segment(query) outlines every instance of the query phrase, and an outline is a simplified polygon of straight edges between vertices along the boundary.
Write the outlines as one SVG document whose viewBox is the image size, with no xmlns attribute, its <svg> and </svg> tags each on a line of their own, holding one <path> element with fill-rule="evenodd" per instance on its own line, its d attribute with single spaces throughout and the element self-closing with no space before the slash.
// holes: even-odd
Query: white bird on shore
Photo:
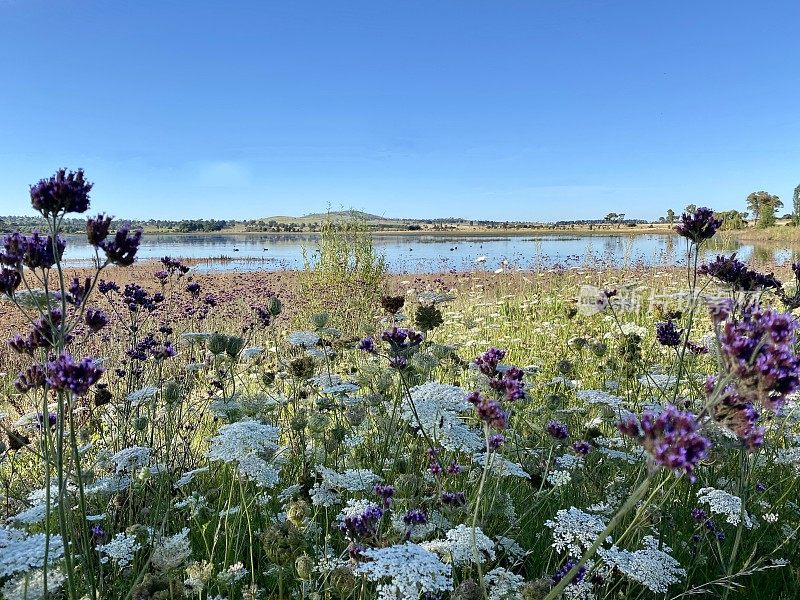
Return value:
<svg viewBox="0 0 800 600">
<path fill-rule="evenodd" d="M 485 263 L 487 259 L 487 257 L 485 256 L 480 256 L 473 262 L 478 263 Z"/>
</svg>

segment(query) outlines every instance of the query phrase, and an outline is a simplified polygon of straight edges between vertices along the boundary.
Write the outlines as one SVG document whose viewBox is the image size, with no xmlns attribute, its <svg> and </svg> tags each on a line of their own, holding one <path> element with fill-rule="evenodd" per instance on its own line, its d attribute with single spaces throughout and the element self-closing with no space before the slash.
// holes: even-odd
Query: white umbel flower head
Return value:
<svg viewBox="0 0 800 600">
<path fill-rule="evenodd" d="M 379 582 L 377 588 L 379 600 L 416 600 L 424 593 L 435 594 L 451 590 L 453 586 L 451 574 L 451 566 L 443 564 L 436 555 L 413 543 L 407 541 L 405 544 L 392 546 L 385 548 L 366 550 L 361 554 L 370 561 L 359 566 L 356 570 L 356 574 L 365 575 L 369 581 Z"/>
<path fill-rule="evenodd" d="M 0 579 L 35 568 L 43 567 L 45 563 L 45 553 L 46 535 L 42 533 L 28 534 L 23 531 L 0 525 Z M 48 559 L 51 563 L 63 557 L 64 549 L 63 541 L 60 535 L 50 535 Z"/>
<path fill-rule="evenodd" d="M 669 585 L 679 582 L 686 575 L 686 571 L 681 567 L 679 562 L 669 554 L 672 549 L 664 545 L 660 550 L 658 540 L 651 536 L 644 536 L 643 543 L 645 548 L 637 551 L 621 550 L 614 546 L 609 549 L 600 548 L 597 553 L 607 565 L 615 567 L 627 577 L 639 583 L 649 589 L 652 593 L 661 594 L 666 593 Z"/>
<path fill-rule="evenodd" d="M 605 521 L 600 517 L 586 513 L 574 507 L 567 509 L 562 509 L 557 512 L 555 520 L 548 520 L 544 524 L 552 530 L 554 541 L 552 545 L 559 553 L 567 550 L 570 555 L 580 557 L 585 549 L 589 548 L 606 527 Z"/>
<path fill-rule="evenodd" d="M 220 427 L 218 434 L 211 439 L 207 455 L 209 459 L 237 465 L 238 472 L 254 482 L 261 487 L 271 487 L 277 484 L 279 478 L 278 471 L 274 463 L 274 456 L 279 447 L 278 443 L 279 429 L 275 427 L 252 420 L 243 420 Z"/>
<path fill-rule="evenodd" d="M 156 569 L 163 572 L 171 570 L 182 566 L 191 557 L 191 549 L 188 537 L 190 531 L 189 528 L 185 528 L 180 532 L 171 536 L 162 537 L 155 542 L 151 558 L 151 562 Z"/>
<path fill-rule="evenodd" d="M 699 504 L 707 504 L 712 513 L 724 515 L 727 522 L 732 525 L 738 526 L 742 519 L 742 503 L 741 498 L 719 489 L 709 487 L 705 487 L 697 490 L 697 496 Z M 749 515 L 745 511 L 744 516 L 744 523 L 747 528 L 752 528 L 754 524 Z"/>
<path fill-rule="evenodd" d="M 445 561 L 457 566 L 466 565 L 475 561 L 474 547 L 477 547 L 479 560 L 482 564 L 487 558 L 492 562 L 495 558 L 494 542 L 477 527 L 474 530 L 474 545 L 473 541 L 473 532 L 472 528 L 460 523 L 458 526 L 449 530 L 446 534 L 446 538 L 423 543 L 422 546 L 442 557 Z"/>
</svg>

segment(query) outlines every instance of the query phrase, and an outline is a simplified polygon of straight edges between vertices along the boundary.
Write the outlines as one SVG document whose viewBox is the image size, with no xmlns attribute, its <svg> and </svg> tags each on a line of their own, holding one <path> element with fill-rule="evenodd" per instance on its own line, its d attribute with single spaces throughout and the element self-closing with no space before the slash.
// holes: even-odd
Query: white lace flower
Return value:
<svg viewBox="0 0 800 600">
<path fill-rule="evenodd" d="M 101 545 L 97 545 L 95 549 L 99 552 L 104 555 L 101 559 L 101 563 L 107 563 L 110 559 L 117 565 L 122 568 L 130 565 L 133 561 L 136 552 L 142 548 L 142 544 L 138 540 L 136 536 L 123 533 L 117 533 L 107 544 Z"/>
<path fill-rule="evenodd" d="M 0 525 L 0 579 L 9 576 L 35 568 L 43 567 L 45 563 L 45 553 L 46 535 L 42 533 L 27 534 L 26 532 Z M 48 559 L 50 563 L 62 558 L 64 551 L 64 545 L 60 535 L 50 534 Z"/>
<path fill-rule="evenodd" d="M 435 594 L 453 589 L 451 567 L 442 563 L 434 554 L 411 542 L 393 546 L 385 548 L 364 550 L 363 554 L 370 562 L 363 563 L 354 571 L 359 575 L 365 575 L 368 580 L 379 583 L 377 587 L 379 600 L 418 599 L 422 593 Z"/>
<path fill-rule="evenodd" d="M 610 549 L 600 548 L 597 553 L 607 565 L 614 567 L 629 578 L 641 584 L 654 593 L 661 594 L 666 593 L 669 585 L 679 582 L 686 575 L 686 571 L 681 567 L 679 562 L 668 553 L 673 550 L 664 544 L 659 550 L 659 541 L 651 536 L 644 536 L 643 541 L 644 549 L 634 551 L 622 550 L 613 545 Z"/>
<path fill-rule="evenodd" d="M 445 561 L 457 566 L 464 565 L 475 561 L 474 548 L 478 549 L 478 557 L 481 563 L 485 562 L 487 558 L 491 560 L 495 560 L 494 542 L 477 527 L 474 530 L 474 545 L 473 541 L 473 532 L 472 528 L 460 523 L 458 526 L 449 530 L 446 534 L 445 538 L 422 543 L 422 547 L 442 557 Z"/>
<path fill-rule="evenodd" d="M 0 590 L 2 598 L 6 600 L 39 600 L 44 598 L 44 572 L 42 568 L 22 573 L 4 584 Z M 47 585 L 48 597 L 51 597 L 51 593 L 56 592 L 63 584 L 66 578 L 62 570 L 58 568 L 52 568 L 47 570 Z"/>
<path fill-rule="evenodd" d="M 521 588 L 524 583 L 524 578 L 509 571 L 501 567 L 497 567 L 489 571 L 485 576 L 485 582 L 489 590 L 489 600 L 523 600 Z"/>
<path fill-rule="evenodd" d="M 177 534 L 156 539 L 153 545 L 153 551 L 151 557 L 151 562 L 155 568 L 163 572 L 180 567 L 191 557 L 191 549 L 188 537 L 190 532 L 189 528 L 184 528 Z"/>
<path fill-rule="evenodd" d="M 559 553 L 567 550 L 570 555 L 580 557 L 585 549 L 589 548 L 606 527 L 605 521 L 600 517 L 586 513 L 574 507 L 567 509 L 562 509 L 557 512 L 555 520 L 548 520 L 544 524 L 552 530 L 554 541 L 552 545 Z"/>
<path fill-rule="evenodd" d="M 744 524 L 748 529 L 753 527 L 754 523 L 750 517 L 745 511 L 743 515 L 741 498 L 719 489 L 709 487 L 705 487 L 697 490 L 697 496 L 699 504 L 707 504 L 712 513 L 724 515 L 728 523 L 737 527 L 744 517 Z"/>
<path fill-rule="evenodd" d="M 299 332 L 290 333 L 287 339 L 291 345 L 305 348 L 309 348 L 314 346 L 318 343 L 320 339 L 319 335 L 313 332 L 303 331 Z"/>
</svg>

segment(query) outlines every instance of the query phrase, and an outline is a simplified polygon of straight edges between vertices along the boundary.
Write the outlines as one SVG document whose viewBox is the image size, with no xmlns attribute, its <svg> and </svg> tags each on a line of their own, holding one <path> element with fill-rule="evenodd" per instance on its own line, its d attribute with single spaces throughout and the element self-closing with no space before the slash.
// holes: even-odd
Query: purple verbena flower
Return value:
<svg viewBox="0 0 800 600">
<path fill-rule="evenodd" d="M 502 431 L 507 427 L 508 412 L 504 411 L 497 401 L 487 398 L 482 395 L 478 391 L 474 391 L 466 395 L 466 400 L 474 405 L 478 417 L 495 429 Z"/>
<path fill-rule="evenodd" d="M 68 391 L 78 396 L 82 396 L 86 394 L 91 386 L 99 380 L 103 373 L 103 369 L 92 358 L 85 358 L 80 361 L 76 362 L 72 356 L 65 352 L 47 363 L 47 384 L 55 391 Z"/>
<path fill-rule="evenodd" d="M 111 217 L 102 213 L 94 217 L 87 218 L 86 229 L 88 243 L 93 246 L 98 247 L 105 241 L 108 236 L 112 219 Z"/>
<path fill-rule="evenodd" d="M 367 336 L 358 342 L 356 349 L 369 353 L 374 353 L 375 351 L 374 342 L 372 336 Z"/>
<path fill-rule="evenodd" d="M 678 234 L 698 244 L 714 236 L 717 230 L 722 225 L 722 220 L 715 217 L 712 209 L 704 207 L 696 208 L 695 213 L 682 213 L 681 222 L 675 229 Z"/>
<path fill-rule="evenodd" d="M 479 371 L 488 377 L 494 377 L 497 373 L 497 367 L 501 360 L 505 357 L 506 353 L 504 350 L 492 347 L 485 352 L 474 359 L 474 364 L 478 367 Z"/>
<path fill-rule="evenodd" d="M 711 262 L 700 266 L 697 273 L 708 275 L 738 290 L 749 292 L 767 289 L 782 290 L 782 284 L 772 273 L 764 274 L 749 268 L 743 263 L 737 259 L 735 253 L 729 257 L 719 255 Z"/>
<path fill-rule="evenodd" d="M 6 295 L 11 297 L 22 282 L 21 274 L 15 269 L 10 269 L 3 267 L 0 271 L 0 294 Z"/>
<path fill-rule="evenodd" d="M 103 310 L 90 308 L 87 309 L 84 317 L 84 321 L 91 331 L 95 332 L 99 331 L 109 323 L 109 317 Z"/>
<path fill-rule="evenodd" d="M 50 178 L 41 180 L 30 188 L 31 203 L 33 208 L 45 216 L 71 212 L 82 213 L 88 210 L 90 204 L 89 193 L 94 185 L 84 180 L 84 172 L 81 168 L 75 172 L 60 169 Z"/>
<path fill-rule="evenodd" d="M 645 411 L 639 421 L 632 416 L 620 423 L 619 428 L 622 433 L 634 437 L 645 448 L 654 464 L 665 467 L 677 475 L 686 474 L 693 483 L 696 479 L 694 471 L 700 461 L 707 457 L 711 442 L 699 433 L 699 425 L 693 413 L 681 411 L 670 403 L 663 411 L 657 414 L 651 411 Z"/>
<path fill-rule="evenodd" d="M 658 342 L 662 345 L 668 347 L 677 347 L 681 341 L 682 331 L 678 329 L 672 320 L 656 323 L 656 337 Z"/>
<path fill-rule="evenodd" d="M 121 266 L 129 266 L 133 263 L 141 241 L 142 229 L 137 229 L 132 233 L 129 226 L 123 226 L 116 231 L 116 233 L 112 239 L 101 242 L 100 246 L 104 251 L 109 262 Z"/>
<path fill-rule="evenodd" d="M 559 440 L 563 440 L 567 439 L 569 435 L 569 431 L 567 426 L 563 423 L 559 421 L 555 420 L 549 420 L 546 426 L 547 431 L 549 435 L 555 439 Z"/>
</svg>

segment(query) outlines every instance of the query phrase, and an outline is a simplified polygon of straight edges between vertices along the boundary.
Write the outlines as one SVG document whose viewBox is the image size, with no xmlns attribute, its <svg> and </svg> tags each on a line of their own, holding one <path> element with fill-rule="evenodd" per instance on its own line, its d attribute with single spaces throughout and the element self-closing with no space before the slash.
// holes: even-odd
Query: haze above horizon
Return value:
<svg viewBox="0 0 800 600">
<path fill-rule="evenodd" d="M 647 220 L 690 204 L 744 210 L 747 193 L 762 189 L 781 196 L 789 213 L 793 188 L 800 182 L 800 125 L 796 105 L 800 95 L 799 2 L 779 0 L 761 9 L 741 0 L 673 3 L 486 0 L 310 2 L 108 2 L 80 0 L 64 5 L 38 0 L 0 0 L 0 46 L 6 83 L 0 101 L 0 214 L 29 214 L 27 186 L 61 167 L 83 168 L 95 184 L 92 209 L 140 219 L 248 219 L 280 214 L 297 215 L 351 208 L 388 217 L 548 221 L 601 218 L 612 211 Z"/>
</svg>

